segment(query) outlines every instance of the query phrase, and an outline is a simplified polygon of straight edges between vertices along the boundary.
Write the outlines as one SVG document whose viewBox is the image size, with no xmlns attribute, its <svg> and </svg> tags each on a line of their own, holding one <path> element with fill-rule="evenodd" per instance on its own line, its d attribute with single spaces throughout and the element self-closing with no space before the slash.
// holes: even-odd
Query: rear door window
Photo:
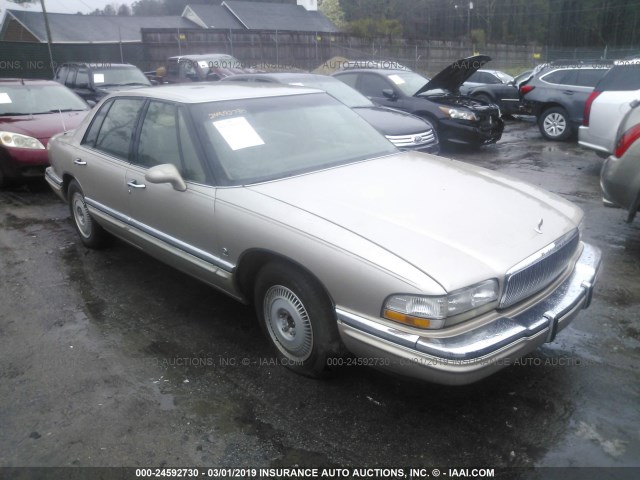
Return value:
<svg viewBox="0 0 640 480">
<path fill-rule="evenodd" d="M 579 86 L 590 87 L 595 87 L 599 80 L 604 76 L 607 71 L 606 69 L 582 69 L 577 71 L 577 78 L 575 84 Z"/>
<path fill-rule="evenodd" d="M 619 65 L 612 67 L 597 85 L 597 90 L 610 91 L 625 91 L 640 90 L 640 64 L 631 64 L 629 65 Z"/>
<path fill-rule="evenodd" d="M 138 116 L 141 108 L 144 103 L 142 99 L 128 98 L 119 98 L 114 100 L 113 104 L 106 115 L 99 132 L 95 141 L 94 148 L 124 160 L 128 160 L 131 140 Z"/>
</svg>

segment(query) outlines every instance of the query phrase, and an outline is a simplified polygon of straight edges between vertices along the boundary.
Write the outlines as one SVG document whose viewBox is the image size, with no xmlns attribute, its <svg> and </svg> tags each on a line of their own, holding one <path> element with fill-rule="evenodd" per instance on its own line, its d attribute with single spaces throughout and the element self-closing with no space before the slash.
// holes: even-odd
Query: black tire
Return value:
<svg viewBox="0 0 640 480">
<path fill-rule="evenodd" d="M 544 110 L 538 119 L 538 125 L 542 136 L 548 140 L 555 141 L 565 141 L 572 135 L 572 127 L 567 113 L 565 109 L 561 107 L 553 107 Z"/>
<path fill-rule="evenodd" d="M 113 241 L 113 237 L 100 226 L 90 215 L 85 202 L 84 195 L 80 186 L 74 179 L 69 185 L 67 192 L 71 217 L 75 228 L 82 242 L 86 247 L 94 249 L 100 249 L 111 245 Z"/>
<path fill-rule="evenodd" d="M 325 291 L 317 281 L 297 268 L 283 262 L 272 262 L 263 267 L 257 277 L 254 293 L 255 306 L 260 325 L 281 363 L 297 373 L 315 378 L 324 376 L 332 370 L 330 359 L 339 357 L 342 349 L 337 327 L 335 312 Z"/>
</svg>

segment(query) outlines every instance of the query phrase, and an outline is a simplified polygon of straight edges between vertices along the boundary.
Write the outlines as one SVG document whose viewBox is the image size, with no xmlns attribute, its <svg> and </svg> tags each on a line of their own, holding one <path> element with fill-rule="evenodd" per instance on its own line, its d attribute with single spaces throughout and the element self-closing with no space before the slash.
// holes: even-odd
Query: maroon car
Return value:
<svg viewBox="0 0 640 480">
<path fill-rule="evenodd" d="M 45 167 L 49 164 L 46 147 L 50 138 L 55 134 L 76 128 L 88 113 L 89 107 L 81 98 L 64 86 L 50 80 L 0 79 L 0 187 L 12 181 L 38 176 L 43 176 Z"/>
</svg>

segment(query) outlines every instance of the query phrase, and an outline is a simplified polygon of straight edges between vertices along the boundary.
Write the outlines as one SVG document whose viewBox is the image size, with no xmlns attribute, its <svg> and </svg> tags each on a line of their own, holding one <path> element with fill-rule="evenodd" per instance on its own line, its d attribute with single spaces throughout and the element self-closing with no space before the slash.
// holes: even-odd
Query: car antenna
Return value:
<svg viewBox="0 0 640 480">
<path fill-rule="evenodd" d="M 58 110 L 60 117 L 63 128 L 63 130 L 65 133 L 67 132 L 66 125 L 64 121 L 64 116 L 63 116 L 60 108 L 58 108 Z"/>
</svg>

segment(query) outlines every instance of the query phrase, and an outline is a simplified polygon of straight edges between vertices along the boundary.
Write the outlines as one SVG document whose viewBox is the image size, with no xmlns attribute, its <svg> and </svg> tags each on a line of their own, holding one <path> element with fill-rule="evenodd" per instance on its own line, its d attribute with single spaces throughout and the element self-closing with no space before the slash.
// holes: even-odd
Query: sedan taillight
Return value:
<svg viewBox="0 0 640 480">
<path fill-rule="evenodd" d="M 616 157 L 621 158 L 625 154 L 628 149 L 634 142 L 640 138 L 640 124 L 637 124 L 625 132 L 620 138 L 616 146 L 614 154 Z"/>
<path fill-rule="evenodd" d="M 589 95 L 586 101 L 583 114 L 583 126 L 589 126 L 590 113 L 592 104 L 595 99 L 603 92 L 595 90 Z"/>
</svg>

